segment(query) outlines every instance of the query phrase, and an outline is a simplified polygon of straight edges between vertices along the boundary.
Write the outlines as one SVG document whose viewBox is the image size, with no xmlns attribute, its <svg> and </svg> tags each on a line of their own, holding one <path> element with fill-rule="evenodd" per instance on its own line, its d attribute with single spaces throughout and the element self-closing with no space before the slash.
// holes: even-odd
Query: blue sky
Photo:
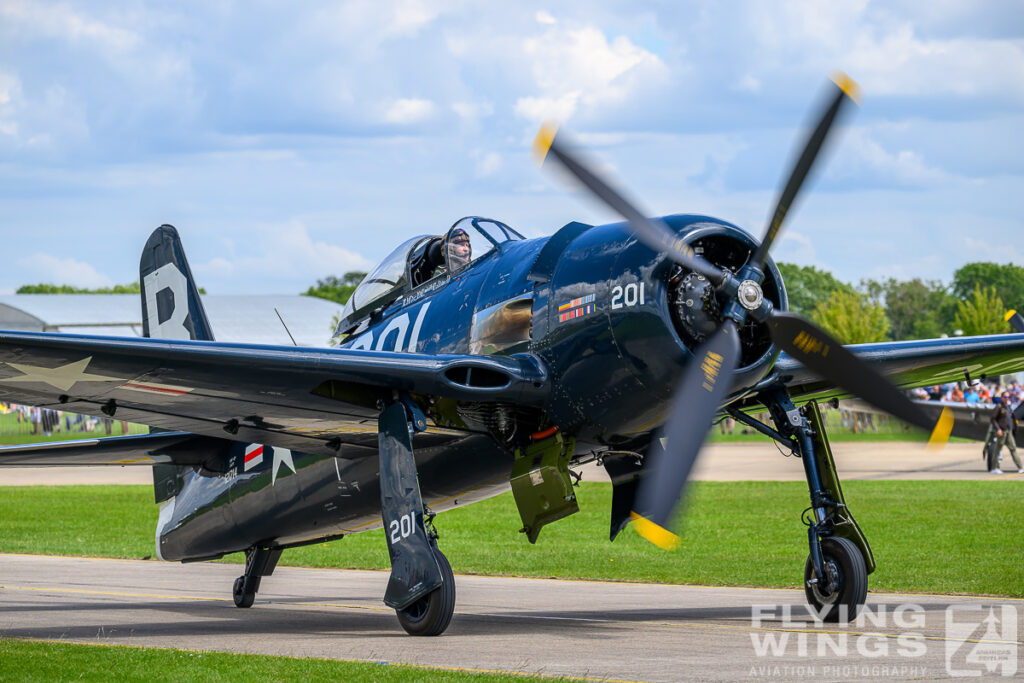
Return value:
<svg viewBox="0 0 1024 683">
<path fill-rule="evenodd" d="M 654 215 L 688 212 L 716 215 L 760 234 L 794 147 L 833 70 L 842 68 L 861 83 L 864 97 L 791 219 L 773 257 L 823 267 L 845 280 L 887 276 L 950 279 L 954 270 L 970 260 L 1024 263 L 1024 4 L 1007 1 L 857 2 L 509 3 L 360 0 L 338 4 L 297 2 L 89 3 L 0 0 L 0 226 L 4 239 L 0 293 L 38 280 L 94 286 L 137 280 L 138 255 L 151 229 L 165 222 L 178 226 L 198 280 L 213 294 L 300 292 L 319 277 L 370 266 L 410 234 L 441 232 L 461 215 L 482 214 L 503 220 L 530 236 L 549 234 L 571 219 L 602 223 L 616 218 L 531 161 L 528 146 L 541 120 L 554 117 Z"/>
</svg>

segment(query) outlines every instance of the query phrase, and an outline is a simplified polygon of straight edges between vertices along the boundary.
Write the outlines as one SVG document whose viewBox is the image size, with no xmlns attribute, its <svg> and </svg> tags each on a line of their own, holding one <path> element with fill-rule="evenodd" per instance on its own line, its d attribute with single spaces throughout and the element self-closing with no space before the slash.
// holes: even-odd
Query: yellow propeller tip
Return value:
<svg viewBox="0 0 1024 683">
<path fill-rule="evenodd" d="M 952 412 L 948 407 L 944 407 L 929 439 L 928 445 L 928 449 L 934 451 L 942 450 L 950 436 L 954 422 L 954 417 Z"/>
<path fill-rule="evenodd" d="M 636 530 L 642 537 L 665 550 L 673 550 L 678 547 L 680 539 L 677 535 L 655 523 L 636 513 L 631 511 L 630 516 Z"/>
<path fill-rule="evenodd" d="M 1004 321 L 1009 322 L 1011 318 L 1015 315 L 1016 315 L 1017 311 L 1013 309 L 1011 309 L 1006 313 L 1004 317 Z"/>
<path fill-rule="evenodd" d="M 557 126 L 554 122 L 548 121 L 542 124 L 533 142 L 533 153 L 538 165 L 543 165 L 554 139 L 557 130 Z"/>
<path fill-rule="evenodd" d="M 859 105 L 861 97 L 861 90 L 859 85 L 852 78 L 842 71 L 837 71 L 832 74 L 832 79 L 839 88 L 852 100 Z"/>
</svg>

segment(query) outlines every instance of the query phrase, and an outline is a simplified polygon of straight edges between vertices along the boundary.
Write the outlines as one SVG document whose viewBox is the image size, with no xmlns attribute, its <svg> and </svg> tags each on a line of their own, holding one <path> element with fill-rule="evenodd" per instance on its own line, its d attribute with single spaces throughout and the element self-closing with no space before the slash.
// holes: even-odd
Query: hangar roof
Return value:
<svg viewBox="0 0 1024 683">
<path fill-rule="evenodd" d="M 274 310 L 278 311 L 299 346 L 326 346 L 333 333 L 331 318 L 343 308 L 340 304 L 314 297 L 295 295 L 265 296 L 205 295 L 201 298 L 217 341 L 288 345 L 293 344 Z M 62 332 L 116 336 L 142 336 L 140 294 L 14 294 L 0 296 L 0 329 Z"/>
</svg>

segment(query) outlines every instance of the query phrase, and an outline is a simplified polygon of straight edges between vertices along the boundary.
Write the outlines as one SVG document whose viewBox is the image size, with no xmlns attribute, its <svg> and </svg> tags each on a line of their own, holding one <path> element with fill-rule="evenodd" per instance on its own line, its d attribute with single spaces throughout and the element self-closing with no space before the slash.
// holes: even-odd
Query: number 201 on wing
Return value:
<svg viewBox="0 0 1024 683">
<path fill-rule="evenodd" d="M 612 290 L 611 308 L 614 309 L 625 307 L 630 307 L 645 304 L 645 283 L 629 283 L 625 287 L 618 285 L 614 286 Z"/>
</svg>

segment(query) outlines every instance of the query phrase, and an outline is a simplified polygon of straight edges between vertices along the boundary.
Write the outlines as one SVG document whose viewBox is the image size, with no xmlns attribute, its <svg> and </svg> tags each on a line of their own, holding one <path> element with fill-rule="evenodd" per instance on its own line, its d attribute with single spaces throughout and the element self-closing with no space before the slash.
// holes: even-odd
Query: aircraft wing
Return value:
<svg viewBox="0 0 1024 683">
<path fill-rule="evenodd" d="M 548 389 L 547 375 L 531 356 L 428 355 L 409 353 L 306 348 L 175 340 L 101 337 L 66 334 L 0 331 L 0 400 L 134 422 L 165 429 L 333 455 L 346 446 L 361 452 L 377 445 L 378 401 L 399 392 L 428 397 L 484 402 L 508 402 L 523 405 L 542 405 Z M 441 441 L 451 438 L 442 428 L 431 427 L 417 438 Z"/>
<path fill-rule="evenodd" d="M 912 402 L 931 419 L 937 421 L 943 409 L 948 409 L 954 417 L 952 436 L 978 441 L 985 441 L 991 426 L 991 419 L 996 409 L 995 405 L 987 403 L 968 404 L 961 402 L 939 401 L 917 399 Z M 881 413 L 878 409 L 861 399 L 845 399 L 839 403 L 839 408 L 864 413 Z M 1024 449 L 1024 429 L 1018 429 L 1015 438 L 1016 444 Z M 1014 412 L 1019 422 L 1024 420 L 1024 403 L 1021 403 Z"/>
<path fill-rule="evenodd" d="M 220 438 L 198 435 L 185 432 L 162 432 L 149 434 L 91 438 L 24 445 L 0 446 L 0 466 L 149 465 L 160 464 L 191 465 L 202 465 L 216 457 L 226 455 L 233 442 Z"/>
<path fill-rule="evenodd" d="M 897 386 L 905 388 L 936 385 L 968 379 L 975 380 L 1024 371 L 1024 333 L 982 336 L 849 345 L 845 347 L 887 377 Z M 782 353 L 774 367 L 771 380 L 784 383 L 795 402 L 805 402 L 812 399 L 847 398 L 849 394 L 813 373 L 787 354 Z"/>
</svg>

